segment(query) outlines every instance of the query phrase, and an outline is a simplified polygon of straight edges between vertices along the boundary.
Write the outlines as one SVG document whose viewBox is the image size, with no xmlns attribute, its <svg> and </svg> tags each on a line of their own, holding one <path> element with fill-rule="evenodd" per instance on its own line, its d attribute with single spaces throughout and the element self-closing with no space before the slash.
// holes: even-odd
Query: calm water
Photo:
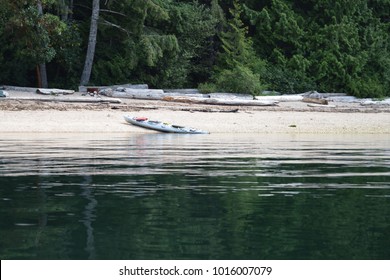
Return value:
<svg viewBox="0 0 390 280">
<path fill-rule="evenodd" d="M 111 136 L 97 135 L 11 135 L 0 138 L 0 259 L 390 259 L 390 136 L 318 136 L 218 135 L 120 134 Z"/>
</svg>

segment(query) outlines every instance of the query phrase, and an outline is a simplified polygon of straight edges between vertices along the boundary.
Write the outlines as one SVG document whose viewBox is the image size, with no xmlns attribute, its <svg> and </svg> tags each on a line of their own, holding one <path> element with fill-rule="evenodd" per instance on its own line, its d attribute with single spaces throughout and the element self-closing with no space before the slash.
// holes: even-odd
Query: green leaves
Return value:
<svg viewBox="0 0 390 280">
<path fill-rule="evenodd" d="M 214 86 L 208 84 L 199 88 L 207 91 L 214 88 L 217 91 L 237 93 L 248 93 L 254 95 L 259 95 L 263 87 L 260 80 L 260 73 L 264 70 L 265 63 L 256 56 L 251 38 L 247 37 L 248 29 L 241 20 L 242 8 L 238 1 L 234 0 L 233 4 L 234 8 L 230 9 L 230 13 L 231 17 L 227 23 L 226 31 L 221 32 L 219 37 L 221 41 L 221 51 L 218 55 L 217 64 L 214 70 L 212 81 Z"/>
<path fill-rule="evenodd" d="M 344 92 L 356 95 L 375 96 L 379 93 L 390 95 L 389 70 L 390 53 L 389 46 L 389 25 L 382 22 L 385 17 L 379 6 L 388 11 L 390 6 L 387 1 L 341 0 L 336 1 L 322 0 L 317 1 L 309 0 L 292 1 L 284 0 L 274 0 L 262 1 L 262 5 L 256 5 L 248 0 L 245 9 L 245 13 L 251 24 L 257 54 L 268 61 L 268 69 L 263 77 L 269 85 L 270 89 L 287 93 L 291 93 L 315 89 L 319 91 L 330 92 Z M 368 92 L 371 87 L 373 92 Z"/>
<path fill-rule="evenodd" d="M 96 50 L 91 83 L 98 84 L 129 83 L 147 83 L 153 87 L 194 87 L 204 82 L 209 90 L 240 91 L 255 94 L 266 84 L 268 89 L 285 93 L 295 93 L 309 90 L 345 92 L 359 96 L 390 95 L 390 0 L 384 0 L 214 0 L 126 0 L 120 1 L 108 0 L 101 3 Z M 39 63 L 47 63 L 50 84 L 74 88 L 82 70 L 81 59 L 87 45 L 91 1 L 83 0 L 72 6 L 70 1 L 42 0 L 43 14 L 38 13 L 37 0 L 3 0 L 0 4 L 0 39 L 3 43 L 0 47 L 0 81 L 5 84 L 31 85 L 37 83 L 31 74 Z"/>
<path fill-rule="evenodd" d="M 145 35 L 141 37 L 140 46 L 144 52 L 144 56 L 147 66 L 155 66 L 160 59 L 163 58 L 165 52 L 173 52 L 177 51 L 179 47 L 176 37 L 172 35 L 164 35 L 166 36 L 158 35 Z"/>
<path fill-rule="evenodd" d="M 240 93 L 249 93 L 253 95 L 259 95 L 264 88 L 264 87 L 260 82 L 260 75 L 255 73 L 249 68 L 241 64 L 237 64 L 237 65 L 230 69 L 226 69 L 221 71 L 216 77 L 215 84 L 218 90 L 223 92 Z"/>
</svg>

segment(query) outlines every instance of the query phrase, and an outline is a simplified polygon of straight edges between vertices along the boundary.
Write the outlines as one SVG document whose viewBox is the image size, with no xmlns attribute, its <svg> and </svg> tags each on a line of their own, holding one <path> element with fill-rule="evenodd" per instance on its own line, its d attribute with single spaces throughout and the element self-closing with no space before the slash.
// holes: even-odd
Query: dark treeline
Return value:
<svg viewBox="0 0 390 280">
<path fill-rule="evenodd" d="M 361 97 L 382 97 L 390 95 L 390 0 L 160 0 L 1 0 L 0 6 L 0 83 L 24 86 L 44 86 L 67 88 L 77 88 L 79 84 L 102 85 L 129 83 L 146 83 L 153 87 L 164 88 L 197 87 L 204 91 L 246 92 L 256 94 L 266 89 L 286 93 L 293 93 L 314 90 L 322 92 L 344 92 Z"/>
</svg>

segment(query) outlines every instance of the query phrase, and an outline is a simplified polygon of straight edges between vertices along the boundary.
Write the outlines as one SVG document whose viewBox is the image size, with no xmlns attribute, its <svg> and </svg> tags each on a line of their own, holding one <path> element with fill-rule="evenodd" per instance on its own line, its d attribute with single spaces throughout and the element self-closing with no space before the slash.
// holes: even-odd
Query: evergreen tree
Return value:
<svg viewBox="0 0 390 280">
<path fill-rule="evenodd" d="M 127 0 L 121 1 L 107 0 L 100 3 L 96 46 L 89 84 L 147 83 L 153 87 L 191 87 L 208 80 L 201 88 L 211 91 L 249 92 L 257 95 L 265 83 L 270 90 L 291 93 L 315 90 L 326 92 L 344 92 L 363 97 L 379 97 L 390 95 L 390 26 L 389 22 L 390 0 L 164 0 Z M 46 65 L 49 85 L 56 87 L 76 87 L 83 69 L 83 57 L 87 52 L 91 14 L 91 0 L 79 0 L 75 6 L 72 0 L 1 0 L 0 8 L 0 83 L 24 86 L 38 86 L 37 65 Z M 38 2 L 42 2 L 42 14 L 38 8 Z"/>
<path fill-rule="evenodd" d="M 161 70 L 159 74 L 163 87 L 196 87 L 199 82 L 203 82 L 207 80 L 211 72 L 214 60 L 209 58 L 214 56 L 213 42 L 212 39 L 215 34 L 217 21 L 213 16 L 210 9 L 204 5 L 199 4 L 196 0 L 190 3 L 172 3 L 169 7 L 169 15 L 170 19 L 166 29 L 169 33 L 174 34 L 178 41 L 179 50 L 176 55 L 167 59 L 162 59 L 158 65 Z"/>
<path fill-rule="evenodd" d="M 301 0 L 297 1 L 281 0 L 252 1 L 246 0 L 245 13 L 251 23 L 257 54 L 267 59 L 267 70 L 263 77 L 273 90 L 289 93 L 306 91 L 312 89 L 325 92 L 345 92 L 359 96 L 381 96 L 389 94 L 389 32 L 389 24 L 382 20 L 387 17 L 378 9 L 378 5 L 385 10 L 390 8 L 386 1 L 346 0 L 331 1 L 327 0 Z"/>
<path fill-rule="evenodd" d="M 343 91 L 361 97 L 379 97 L 389 94 L 390 87 L 388 71 L 390 58 L 389 41 L 389 25 L 381 22 L 375 15 L 365 0 L 341 0 L 333 3 L 324 0 L 315 2 L 309 16 L 315 19 L 309 27 L 309 39 L 306 46 L 309 60 L 313 61 L 311 69 L 319 90 L 332 92 L 337 91 Z"/>
<path fill-rule="evenodd" d="M 247 37 L 248 33 L 248 28 L 243 23 L 241 19 L 242 12 L 242 8 L 238 1 L 234 0 L 233 6 L 230 10 L 230 14 L 231 18 L 228 20 L 227 29 L 220 34 L 221 46 L 221 51 L 218 56 L 217 60 L 217 64 L 215 68 L 211 83 L 201 85 L 200 89 L 204 91 L 219 91 L 245 93 L 249 93 L 253 95 L 257 95 L 261 93 L 263 86 L 260 80 L 260 75 L 264 68 L 264 62 L 256 56 L 253 47 L 251 38 Z"/>
<path fill-rule="evenodd" d="M 311 74 L 309 68 L 311 62 L 306 56 L 304 44 L 307 34 L 304 27 L 305 25 L 304 19 L 294 11 L 291 1 L 275 0 L 263 1 L 261 6 L 258 2 L 252 1 L 245 8 L 245 13 L 253 27 L 253 36 L 257 54 L 264 58 L 267 62 L 267 70 L 262 76 L 268 85 L 269 89 L 285 93 L 294 93 L 314 89 L 315 85 L 311 79 Z"/>
<path fill-rule="evenodd" d="M 108 1 L 106 6 L 102 8 L 100 20 L 99 35 L 100 40 L 96 47 L 95 64 L 93 69 L 92 82 L 96 84 L 108 84 L 128 82 L 145 82 L 154 85 L 158 85 L 158 80 L 154 80 L 156 75 L 154 68 L 157 64 L 164 56 L 171 55 L 177 52 L 178 48 L 177 40 L 175 36 L 170 34 L 166 34 L 160 28 L 161 25 L 165 25 L 169 17 L 168 12 L 161 1 L 143 0 L 128 0 L 126 1 Z"/>
<path fill-rule="evenodd" d="M 0 57 L 7 57 L 6 61 L 0 64 L 0 83 L 24 86 L 41 86 L 38 84 L 39 76 L 39 69 L 38 65 L 43 65 L 52 62 L 59 53 L 70 47 L 67 41 L 68 37 L 66 35 L 69 31 L 69 26 L 56 15 L 46 11 L 57 4 L 55 1 L 40 1 L 43 12 L 41 13 L 38 8 L 37 1 L 30 0 L 16 1 L 5 0 L 1 2 L 0 31 L 0 40 L 2 43 L 0 49 Z"/>
</svg>

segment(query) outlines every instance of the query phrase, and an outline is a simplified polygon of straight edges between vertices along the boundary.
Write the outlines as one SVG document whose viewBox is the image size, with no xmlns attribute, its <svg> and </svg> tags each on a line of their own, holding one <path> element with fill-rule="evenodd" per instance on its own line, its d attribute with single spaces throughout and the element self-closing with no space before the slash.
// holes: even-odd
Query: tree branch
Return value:
<svg viewBox="0 0 390 280">
<path fill-rule="evenodd" d="M 124 32 L 129 36 L 132 34 L 131 32 L 122 27 L 118 25 L 108 21 L 104 19 L 102 19 L 103 22 L 101 23 L 106 25 L 109 26 L 114 27 Z"/>
<path fill-rule="evenodd" d="M 104 9 L 100 9 L 100 12 L 105 12 L 109 13 L 116 14 L 126 17 L 127 15 L 120 12 L 115 11 L 111 10 Z"/>
</svg>

